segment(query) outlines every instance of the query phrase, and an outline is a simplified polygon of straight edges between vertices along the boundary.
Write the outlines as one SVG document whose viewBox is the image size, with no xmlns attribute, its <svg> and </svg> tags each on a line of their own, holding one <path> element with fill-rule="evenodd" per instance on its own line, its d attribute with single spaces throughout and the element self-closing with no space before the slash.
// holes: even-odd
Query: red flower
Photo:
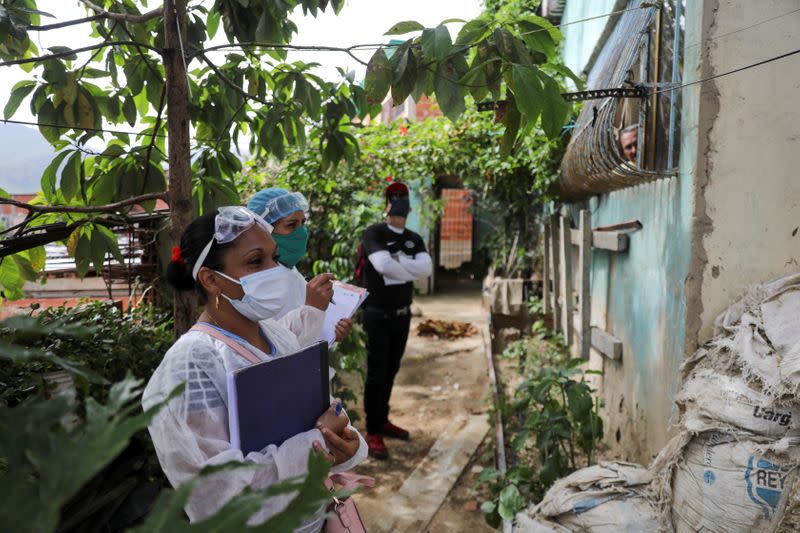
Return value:
<svg viewBox="0 0 800 533">
<path fill-rule="evenodd" d="M 386 178 L 386 182 L 393 182 L 393 176 L 389 176 Z"/>
<path fill-rule="evenodd" d="M 408 135 L 408 127 L 406 126 L 400 126 L 399 129 L 401 135 Z"/>
</svg>

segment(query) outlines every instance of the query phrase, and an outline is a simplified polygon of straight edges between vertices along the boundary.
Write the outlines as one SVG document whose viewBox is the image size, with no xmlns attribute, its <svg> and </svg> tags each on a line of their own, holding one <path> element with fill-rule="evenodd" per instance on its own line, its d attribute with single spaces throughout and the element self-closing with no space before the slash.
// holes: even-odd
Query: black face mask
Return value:
<svg viewBox="0 0 800 533">
<path fill-rule="evenodd" d="M 410 211 L 410 201 L 408 196 L 395 196 L 390 199 L 390 208 L 387 214 L 396 216 L 407 217 Z"/>
</svg>

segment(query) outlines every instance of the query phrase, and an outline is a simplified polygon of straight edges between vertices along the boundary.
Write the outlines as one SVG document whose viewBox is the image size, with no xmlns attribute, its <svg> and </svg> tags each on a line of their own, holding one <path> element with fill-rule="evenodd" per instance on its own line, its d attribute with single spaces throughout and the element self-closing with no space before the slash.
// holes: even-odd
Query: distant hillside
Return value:
<svg viewBox="0 0 800 533">
<path fill-rule="evenodd" d="M 0 121 L 0 187 L 10 193 L 15 194 L 34 193 L 40 191 L 40 181 L 43 171 L 52 159 L 54 154 L 53 148 L 41 135 L 37 129 L 15 124 L 4 124 Z"/>
</svg>

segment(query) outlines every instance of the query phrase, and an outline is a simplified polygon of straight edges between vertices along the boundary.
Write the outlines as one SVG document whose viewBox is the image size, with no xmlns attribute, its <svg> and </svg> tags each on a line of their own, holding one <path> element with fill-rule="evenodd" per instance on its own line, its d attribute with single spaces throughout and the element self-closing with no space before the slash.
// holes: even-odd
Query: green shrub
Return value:
<svg viewBox="0 0 800 533">
<path fill-rule="evenodd" d="M 534 325 L 535 337 L 519 340 L 508 346 L 503 355 L 504 359 L 516 360 L 521 379 L 510 396 L 501 389 L 499 408 L 503 418 L 510 466 L 504 476 L 495 469 L 483 470 L 478 482 L 488 489 L 489 497 L 482 506 L 487 522 L 494 527 L 499 527 L 502 519 L 510 520 L 531 501 L 538 502 L 555 481 L 582 467 L 594 463 L 596 451 L 603 435 L 603 422 L 599 415 L 600 401 L 586 382 L 586 374 L 597 373 L 579 368 L 586 362 L 582 359 L 570 359 L 567 350 L 559 338 Z"/>
</svg>

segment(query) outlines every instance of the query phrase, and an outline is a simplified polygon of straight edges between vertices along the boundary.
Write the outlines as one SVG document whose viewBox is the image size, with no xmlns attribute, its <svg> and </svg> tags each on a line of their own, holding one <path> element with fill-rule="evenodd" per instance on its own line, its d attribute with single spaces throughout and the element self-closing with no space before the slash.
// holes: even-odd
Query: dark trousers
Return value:
<svg viewBox="0 0 800 533">
<path fill-rule="evenodd" d="M 384 310 L 373 308 L 366 308 L 364 314 L 364 326 L 368 337 L 367 346 L 368 355 L 364 405 L 368 433 L 380 433 L 384 424 L 388 421 L 390 399 L 395 377 L 398 372 L 408 337 L 410 324 L 410 313 L 398 317 L 394 310 Z"/>
</svg>

